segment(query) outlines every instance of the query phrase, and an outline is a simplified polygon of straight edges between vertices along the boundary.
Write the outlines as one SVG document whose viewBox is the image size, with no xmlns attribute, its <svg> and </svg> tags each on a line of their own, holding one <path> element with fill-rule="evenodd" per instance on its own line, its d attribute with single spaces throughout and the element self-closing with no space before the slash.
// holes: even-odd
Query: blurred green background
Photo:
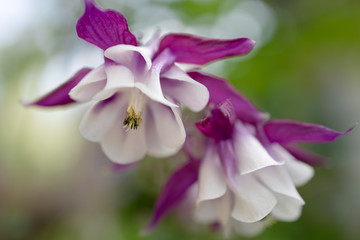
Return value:
<svg viewBox="0 0 360 240">
<path fill-rule="evenodd" d="M 96 66 L 101 63 L 101 51 L 77 38 L 75 27 L 76 21 L 83 11 L 81 1 L 0 0 L 0 239 L 66 240 L 71 239 L 130 239 L 219 239 L 223 236 L 210 232 L 208 226 L 189 225 L 179 219 L 175 212 L 167 216 L 151 234 L 142 237 L 139 232 L 148 223 L 156 197 L 170 172 L 177 164 L 177 160 L 148 158 L 138 166 L 116 172 L 110 172 L 111 164 L 101 151 L 98 144 L 88 142 L 80 136 L 78 125 L 87 106 L 51 109 L 25 108 L 19 102 L 32 100 L 58 85 L 83 66 Z M 146 0 L 98 0 L 102 8 L 112 8 L 122 12 L 127 17 L 131 31 L 144 38 L 157 27 L 172 32 L 187 32 L 215 38 L 250 37 L 257 41 L 256 49 L 248 56 L 229 59 L 207 66 L 205 70 L 227 78 L 262 110 L 270 113 L 275 118 L 285 118 L 322 124 L 340 131 L 347 129 L 360 119 L 360 0 L 306 0 L 296 1 L 274 0 L 261 1 L 211 0 L 186 1 Z M 349 134 L 330 144 L 311 146 L 313 150 L 332 159 L 326 168 L 317 168 L 314 179 L 299 190 L 306 203 L 302 216 L 297 222 L 276 224 L 254 239 L 360 239 L 360 131 L 356 129 Z M 237 235 L 231 239 L 243 239 Z"/>
</svg>

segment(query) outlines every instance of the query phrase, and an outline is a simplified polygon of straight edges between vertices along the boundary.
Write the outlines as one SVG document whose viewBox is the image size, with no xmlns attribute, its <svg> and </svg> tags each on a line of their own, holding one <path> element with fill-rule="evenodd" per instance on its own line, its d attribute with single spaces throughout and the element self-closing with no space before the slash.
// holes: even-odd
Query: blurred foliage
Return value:
<svg viewBox="0 0 360 240">
<path fill-rule="evenodd" d="M 60 109 L 47 112 L 38 109 L 24 110 L 19 101 L 26 87 L 36 93 L 35 88 L 47 62 L 61 52 L 69 57 L 78 48 L 84 48 L 83 43 L 77 39 L 74 26 L 82 11 L 78 1 L 55 1 L 54 18 L 25 31 L 17 40 L 0 49 L 0 115 L 1 119 L 0 152 L 0 240 L 25 239 L 43 240 L 94 239 L 146 239 L 220 239 L 222 234 L 213 233 L 208 226 L 201 226 L 179 221 L 176 213 L 169 214 L 152 233 L 145 236 L 139 234 L 150 218 L 154 203 L 166 178 L 178 163 L 168 159 L 148 159 L 136 167 L 112 174 L 103 174 L 110 165 L 97 144 L 89 143 L 82 139 L 77 127 L 81 114 L 75 113 L 75 119 L 68 117 L 69 110 Z M 275 118 L 287 118 L 322 124 L 342 131 L 360 119 L 359 98 L 360 80 L 360 2 L 356 0 L 304 1 L 266 0 L 267 4 L 275 11 L 277 26 L 274 36 L 265 46 L 255 49 L 245 61 L 227 60 L 221 73 L 262 110 L 270 113 Z M 255 239 L 360 239 L 360 193 L 358 185 L 360 166 L 358 162 L 358 149 L 359 135 L 357 130 L 346 137 L 354 141 L 342 139 L 335 143 L 313 147 L 320 153 L 333 158 L 331 167 L 317 170 L 316 177 L 306 186 L 299 189 L 307 204 L 304 208 L 302 217 L 296 223 L 277 223 Z M 183 23 L 190 25 L 201 20 L 203 16 L 211 16 L 209 25 L 232 9 L 239 1 L 234 0 L 190 1 L 167 1 L 153 0 L 152 4 L 165 6 L 173 10 Z M 127 6 L 125 12 L 131 26 L 136 9 Z M 119 4 L 118 1 L 100 1 L 106 7 Z M 42 120 L 45 126 L 38 122 L 47 115 L 54 115 L 47 120 Z M 243 239 L 235 235 L 232 239 Z"/>
</svg>

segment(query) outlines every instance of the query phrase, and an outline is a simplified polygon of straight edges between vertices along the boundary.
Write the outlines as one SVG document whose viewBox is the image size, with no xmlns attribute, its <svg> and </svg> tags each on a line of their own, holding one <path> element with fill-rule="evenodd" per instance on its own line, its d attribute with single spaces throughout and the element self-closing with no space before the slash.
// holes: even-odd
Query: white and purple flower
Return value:
<svg viewBox="0 0 360 240">
<path fill-rule="evenodd" d="M 210 94 L 210 106 L 214 104 L 208 117 L 196 124 L 197 128 L 207 137 L 205 152 L 201 160 L 197 160 L 190 156 L 190 161 L 175 172 L 169 179 L 156 205 L 153 218 L 147 229 L 150 230 L 168 210 L 185 197 L 191 186 L 197 186 L 197 196 L 192 198 L 195 205 L 195 219 L 200 222 L 207 223 L 219 223 L 226 235 L 235 232 L 242 235 L 253 236 L 260 232 L 275 219 L 282 221 L 294 221 L 299 218 L 304 202 L 296 188 L 305 184 L 312 178 L 314 172 L 312 167 L 305 162 L 317 164 L 319 158 L 297 149 L 296 154 L 288 148 L 299 142 L 329 142 L 350 131 L 337 132 L 323 126 L 286 120 L 273 120 L 267 121 L 267 114 L 261 113 L 245 98 L 236 92 L 225 80 L 195 72 L 191 72 L 191 77 L 208 87 Z"/>
<path fill-rule="evenodd" d="M 193 111 L 200 111 L 206 106 L 209 96 L 208 90 L 200 83 L 194 80 L 179 67 L 178 63 L 202 65 L 221 58 L 246 54 L 254 47 L 254 41 L 247 38 L 232 39 L 226 40 L 205 38 L 184 34 L 169 34 L 162 37 L 156 35 L 150 42 L 139 46 L 136 38 L 129 30 L 125 17 L 118 12 L 111 10 L 102 10 L 91 0 L 85 0 L 85 14 L 78 20 L 76 28 L 79 37 L 88 42 L 104 50 L 104 64 L 94 69 L 85 68 L 81 70 L 71 79 L 44 97 L 29 105 L 34 105 L 48 107 L 67 104 L 75 102 L 94 102 L 93 106 L 86 113 L 81 123 L 80 128 L 82 135 L 88 140 L 100 143 L 104 152 L 112 161 L 122 164 L 127 164 L 140 160 L 147 154 L 157 157 L 169 156 L 177 152 L 183 144 L 185 139 L 185 132 L 181 117 L 180 103 L 184 105 Z"/>
</svg>

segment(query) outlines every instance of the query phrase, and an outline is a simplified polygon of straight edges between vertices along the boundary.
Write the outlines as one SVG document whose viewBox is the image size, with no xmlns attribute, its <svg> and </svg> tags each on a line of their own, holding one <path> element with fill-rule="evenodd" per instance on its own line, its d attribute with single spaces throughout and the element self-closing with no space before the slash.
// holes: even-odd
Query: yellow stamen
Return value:
<svg viewBox="0 0 360 240">
<path fill-rule="evenodd" d="M 134 110 L 132 106 L 129 106 L 127 110 L 127 115 L 124 120 L 123 123 L 124 127 L 122 128 L 126 128 L 127 127 L 126 131 L 127 133 L 130 129 L 132 130 L 136 129 L 135 130 L 140 126 L 142 120 L 141 118 L 141 114 L 137 114 Z"/>
</svg>

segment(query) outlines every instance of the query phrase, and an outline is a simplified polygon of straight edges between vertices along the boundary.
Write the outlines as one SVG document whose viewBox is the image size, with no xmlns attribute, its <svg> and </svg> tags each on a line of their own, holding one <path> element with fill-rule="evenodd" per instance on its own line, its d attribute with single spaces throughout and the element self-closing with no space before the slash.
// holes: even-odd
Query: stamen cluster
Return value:
<svg viewBox="0 0 360 240">
<path fill-rule="evenodd" d="M 136 130 L 140 125 L 142 120 L 141 118 L 141 114 L 136 114 L 133 108 L 131 106 L 126 110 L 127 114 L 123 122 L 124 128 L 128 127 L 127 128 L 126 131 L 127 133 L 130 129 L 132 130 Z"/>
</svg>

